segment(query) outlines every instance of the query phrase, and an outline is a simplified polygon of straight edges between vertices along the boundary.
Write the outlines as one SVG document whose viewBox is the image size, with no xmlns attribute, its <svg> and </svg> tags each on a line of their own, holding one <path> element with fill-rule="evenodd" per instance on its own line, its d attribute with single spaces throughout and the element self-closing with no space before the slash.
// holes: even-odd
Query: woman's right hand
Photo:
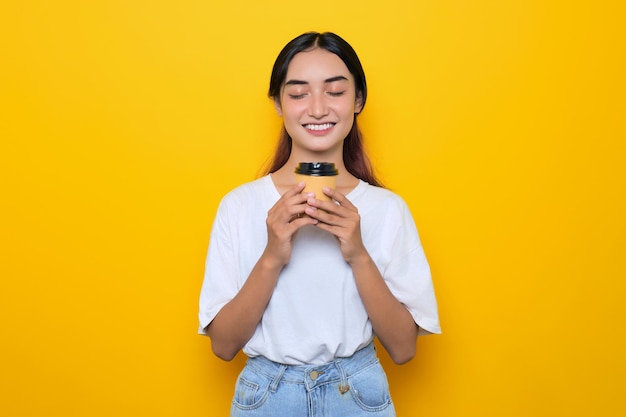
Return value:
<svg viewBox="0 0 626 417">
<path fill-rule="evenodd" d="M 307 199 L 313 196 L 313 193 L 301 193 L 305 186 L 304 182 L 300 182 L 284 193 L 281 197 L 269 211 L 266 221 L 268 236 L 268 241 L 264 256 L 270 260 L 276 262 L 276 266 L 281 268 L 289 262 L 291 255 L 293 240 L 297 231 L 304 226 L 317 224 L 318 221 L 304 214 L 305 210 L 308 206 Z"/>
</svg>

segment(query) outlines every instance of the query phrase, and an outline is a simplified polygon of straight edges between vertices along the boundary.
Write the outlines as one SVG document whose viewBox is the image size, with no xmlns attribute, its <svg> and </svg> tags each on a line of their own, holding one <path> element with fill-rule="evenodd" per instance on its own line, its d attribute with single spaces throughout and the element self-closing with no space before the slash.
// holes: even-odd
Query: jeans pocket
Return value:
<svg viewBox="0 0 626 417">
<path fill-rule="evenodd" d="M 359 407 L 365 411 L 372 412 L 381 411 L 391 405 L 391 399 L 388 382 L 384 371 L 379 362 L 377 362 L 348 378 L 348 384 L 352 393 L 352 397 Z"/>
<path fill-rule="evenodd" d="M 260 407 L 268 397 L 269 393 L 269 387 L 271 380 L 266 376 L 258 373 L 248 367 L 245 367 L 239 376 L 235 388 L 235 392 L 233 400 L 234 405 L 241 409 L 252 409 Z"/>
</svg>

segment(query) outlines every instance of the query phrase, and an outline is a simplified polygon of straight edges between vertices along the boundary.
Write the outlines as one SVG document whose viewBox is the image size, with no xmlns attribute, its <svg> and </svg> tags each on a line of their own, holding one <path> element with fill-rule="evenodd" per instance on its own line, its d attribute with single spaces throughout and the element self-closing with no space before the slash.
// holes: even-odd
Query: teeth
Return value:
<svg viewBox="0 0 626 417">
<path fill-rule="evenodd" d="M 330 128 L 335 124 L 332 123 L 327 123 L 323 124 L 308 124 L 304 125 L 305 128 L 310 130 L 319 131 L 326 130 Z"/>
</svg>

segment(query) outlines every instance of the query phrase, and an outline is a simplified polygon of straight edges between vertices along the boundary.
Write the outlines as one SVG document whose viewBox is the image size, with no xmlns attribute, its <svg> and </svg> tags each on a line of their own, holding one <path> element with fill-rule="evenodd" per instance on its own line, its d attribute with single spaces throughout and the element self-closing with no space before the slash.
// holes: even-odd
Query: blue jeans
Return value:
<svg viewBox="0 0 626 417">
<path fill-rule="evenodd" d="M 360 416 L 383 417 L 395 417 L 395 411 L 390 395 L 386 375 L 378 360 L 374 346 L 372 343 L 348 358 L 340 358 L 323 365 L 303 365 L 293 366 L 276 363 L 264 357 L 250 358 L 239 376 L 231 409 L 231 417 L 355 417 Z"/>
</svg>

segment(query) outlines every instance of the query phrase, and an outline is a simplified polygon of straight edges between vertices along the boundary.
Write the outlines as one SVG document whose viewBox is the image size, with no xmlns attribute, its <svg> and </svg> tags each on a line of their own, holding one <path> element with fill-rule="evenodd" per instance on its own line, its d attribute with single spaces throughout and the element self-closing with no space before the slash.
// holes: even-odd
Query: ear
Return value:
<svg viewBox="0 0 626 417">
<path fill-rule="evenodd" d="M 282 117 L 282 107 L 279 99 L 277 98 L 276 98 L 273 100 L 276 111 L 279 117 Z"/>
<path fill-rule="evenodd" d="M 362 94 L 359 93 L 356 98 L 355 100 L 355 104 L 354 113 L 357 114 L 358 114 L 362 111 L 363 107 L 363 98 Z"/>
</svg>

